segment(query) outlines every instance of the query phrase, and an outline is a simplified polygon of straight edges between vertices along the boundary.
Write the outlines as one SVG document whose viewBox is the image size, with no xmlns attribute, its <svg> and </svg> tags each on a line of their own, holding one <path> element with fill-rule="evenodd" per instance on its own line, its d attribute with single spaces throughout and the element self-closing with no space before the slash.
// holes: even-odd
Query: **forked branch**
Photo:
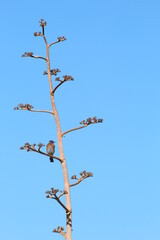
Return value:
<svg viewBox="0 0 160 240">
<path fill-rule="evenodd" d="M 77 185 L 84 180 L 89 177 L 93 177 L 93 174 L 90 172 L 86 172 L 84 169 L 84 171 L 80 173 L 80 176 L 82 177 L 78 178 L 76 177 L 78 176 L 74 175 L 70 178 L 73 179 L 78 180 L 74 183 L 69 185 L 71 186 L 69 187 L 72 187 L 76 185 Z"/>
<path fill-rule="evenodd" d="M 81 126 L 74 128 L 68 130 L 62 133 L 62 137 L 68 133 L 74 131 L 84 128 L 92 124 L 98 123 L 102 123 L 103 121 L 103 119 L 101 118 L 97 119 L 97 117 L 92 117 L 94 118 L 89 118 L 86 120 L 81 121 L 80 124 L 84 125 L 82 126 Z"/>
<path fill-rule="evenodd" d="M 58 157 L 57 157 L 53 155 L 53 156 L 41 151 L 40 149 L 44 146 L 46 146 L 42 143 L 39 143 L 37 146 L 38 146 L 38 150 L 37 148 L 36 150 L 36 144 L 33 144 L 25 143 L 25 145 L 21 147 L 20 146 L 20 150 L 26 150 L 28 151 L 26 152 L 33 151 L 46 156 L 51 157 L 61 162 L 62 164 L 63 160 Z"/>
<path fill-rule="evenodd" d="M 60 197 L 61 197 L 66 194 L 67 194 L 69 193 L 64 190 L 65 191 L 59 191 L 59 189 L 57 189 L 51 188 L 51 190 L 47 190 L 45 193 L 47 194 L 46 197 L 47 198 L 55 199 L 65 210 L 67 214 L 70 213 L 69 209 L 67 209 L 65 205 L 60 201 Z M 58 195 L 60 196 L 57 196 L 58 191 L 59 192 L 62 192 Z"/>
</svg>

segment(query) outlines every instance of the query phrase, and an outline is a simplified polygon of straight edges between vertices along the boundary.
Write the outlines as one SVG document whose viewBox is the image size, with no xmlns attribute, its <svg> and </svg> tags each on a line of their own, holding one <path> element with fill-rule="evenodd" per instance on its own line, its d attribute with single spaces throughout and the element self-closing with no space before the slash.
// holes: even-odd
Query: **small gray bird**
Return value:
<svg viewBox="0 0 160 240">
<path fill-rule="evenodd" d="M 46 148 L 47 152 L 49 155 L 53 155 L 55 151 L 55 144 L 53 143 L 56 143 L 52 140 L 50 140 L 47 145 Z M 52 157 L 50 157 L 50 162 L 54 162 L 54 161 Z"/>
</svg>

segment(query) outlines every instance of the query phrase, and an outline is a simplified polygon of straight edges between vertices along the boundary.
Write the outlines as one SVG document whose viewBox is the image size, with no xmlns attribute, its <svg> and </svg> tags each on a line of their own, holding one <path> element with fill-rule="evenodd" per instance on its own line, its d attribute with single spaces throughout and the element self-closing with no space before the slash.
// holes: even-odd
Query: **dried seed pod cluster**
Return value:
<svg viewBox="0 0 160 240">
<path fill-rule="evenodd" d="M 42 143 L 37 144 L 38 148 L 37 150 L 36 148 L 36 144 L 35 143 L 33 144 L 29 144 L 28 142 L 26 143 L 25 144 L 25 145 L 20 147 L 20 150 L 27 150 L 27 152 L 30 151 L 38 151 L 38 153 L 43 146 L 46 146 Z"/>
<path fill-rule="evenodd" d="M 77 176 L 75 175 L 74 175 L 70 178 L 73 179 L 77 179 L 78 180 Z"/>
<path fill-rule="evenodd" d="M 55 75 L 56 76 L 58 72 L 59 74 L 60 70 L 57 68 L 55 69 L 51 69 L 50 71 L 51 75 Z M 44 71 L 43 75 L 48 75 L 48 72 L 46 71 Z"/>
<path fill-rule="evenodd" d="M 40 143 L 36 146 L 38 146 L 38 151 L 40 151 L 42 147 L 46 146 L 42 143 Z"/>
<path fill-rule="evenodd" d="M 55 81 L 65 82 L 66 81 L 73 81 L 75 79 L 70 75 L 64 75 L 63 78 L 63 80 L 60 79 L 60 77 L 55 78 Z"/>
<path fill-rule="evenodd" d="M 37 37 L 38 36 L 42 36 L 42 33 L 40 32 L 34 32 L 34 36 Z"/>
<path fill-rule="evenodd" d="M 70 75 L 64 75 L 63 78 L 64 81 L 73 81 L 75 79 Z"/>
<path fill-rule="evenodd" d="M 64 231 L 64 227 L 62 227 L 58 226 L 57 229 L 53 229 L 53 232 L 57 232 Z"/>
<path fill-rule="evenodd" d="M 44 19 L 40 19 L 40 21 L 39 22 L 41 27 L 45 27 L 47 24 L 45 20 Z"/>
<path fill-rule="evenodd" d="M 20 103 L 17 107 L 14 107 L 14 110 L 29 110 L 33 109 L 33 106 L 29 104 L 24 104 Z"/>
<path fill-rule="evenodd" d="M 74 175 L 70 178 L 73 180 L 77 180 L 77 182 L 73 184 L 70 185 L 70 187 L 74 186 L 78 184 L 85 179 L 89 177 L 93 177 L 93 173 L 91 172 L 86 172 L 86 170 L 85 170 L 81 172 L 80 173 L 80 178 L 79 178 L 75 175 Z"/>
<path fill-rule="evenodd" d="M 26 52 L 21 56 L 24 57 L 33 57 L 33 52 Z"/>
<path fill-rule="evenodd" d="M 51 188 L 51 190 L 48 190 L 44 193 L 46 193 L 46 198 L 55 198 L 55 197 L 59 198 L 64 195 L 67 194 L 67 191 L 63 190 L 63 192 L 61 189 L 61 191 L 58 189 Z M 57 195 L 58 191 L 60 193 L 58 197 Z"/>
<path fill-rule="evenodd" d="M 48 190 L 44 193 L 48 194 L 46 196 L 46 198 L 53 198 L 53 196 L 57 196 L 56 195 L 59 191 L 59 189 L 50 188 L 52 189 L 50 190 Z"/>
<path fill-rule="evenodd" d="M 93 177 L 93 173 L 89 172 L 86 172 L 84 169 L 84 171 L 80 173 L 80 174 L 82 178 Z"/>
<path fill-rule="evenodd" d="M 64 41 L 67 39 L 63 36 L 57 38 L 59 42 Z"/>
<path fill-rule="evenodd" d="M 89 118 L 91 117 L 87 118 L 87 120 L 83 120 L 79 123 L 85 125 L 87 125 L 97 123 L 102 123 L 103 121 L 103 119 L 102 118 L 98 118 L 97 120 L 97 117 Z"/>
</svg>

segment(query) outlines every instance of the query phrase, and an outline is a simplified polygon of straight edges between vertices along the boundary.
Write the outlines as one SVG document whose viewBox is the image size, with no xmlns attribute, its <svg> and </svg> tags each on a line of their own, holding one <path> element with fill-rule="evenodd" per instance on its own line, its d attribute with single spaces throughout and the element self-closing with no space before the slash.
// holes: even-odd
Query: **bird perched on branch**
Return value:
<svg viewBox="0 0 160 240">
<path fill-rule="evenodd" d="M 56 143 L 52 140 L 50 140 L 47 145 L 46 148 L 48 154 L 53 156 L 53 155 L 55 151 L 55 144 L 53 143 Z M 54 162 L 53 158 L 51 156 L 50 158 L 50 162 Z"/>
</svg>

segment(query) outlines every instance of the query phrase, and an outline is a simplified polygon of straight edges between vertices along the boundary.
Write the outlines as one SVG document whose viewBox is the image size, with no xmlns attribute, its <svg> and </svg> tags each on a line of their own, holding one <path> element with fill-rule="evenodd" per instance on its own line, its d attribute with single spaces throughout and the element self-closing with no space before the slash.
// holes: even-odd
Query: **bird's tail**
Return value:
<svg viewBox="0 0 160 240">
<path fill-rule="evenodd" d="M 50 162 L 54 162 L 53 158 L 51 156 L 50 158 Z"/>
</svg>

